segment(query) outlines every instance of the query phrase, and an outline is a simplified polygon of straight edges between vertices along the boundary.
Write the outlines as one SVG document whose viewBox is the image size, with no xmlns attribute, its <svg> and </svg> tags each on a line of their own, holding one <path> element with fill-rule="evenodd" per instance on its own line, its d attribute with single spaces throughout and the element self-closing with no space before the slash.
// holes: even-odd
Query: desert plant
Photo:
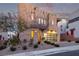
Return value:
<svg viewBox="0 0 79 59">
<path fill-rule="evenodd" d="M 16 51 L 16 48 L 14 47 L 10 47 L 11 52 L 12 51 Z"/>
<path fill-rule="evenodd" d="M 38 42 L 39 45 L 41 42 Z"/>
<path fill-rule="evenodd" d="M 29 46 L 32 46 L 33 44 L 33 39 L 30 39 Z"/>
<path fill-rule="evenodd" d="M 0 50 L 2 50 L 6 48 L 6 46 L 4 45 L 2 46 L 0 46 Z"/>
<path fill-rule="evenodd" d="M 22 49 L 25 50 L 27 49 L 27 46 L 23 46 Z"/>
<path fill-rule="evenodd" d="M 51 42 L 47 41 L 43 41 L 47 44 L 51 44 Z"/>
<path fill-rule="evenodd" d="M 51 43 L 49 44 L 54 45 L 56 43 Z"/>
<path fill-rule="evenodd" d="M 68 42 L 71 42 L 71 40 L 68 40 Z"/>
<path fill-rule="evenodd" d="M 75 42 L 75 43 L 79 43 L 79 40 L 78 40 L 76 41 Z"/>
<path fill-rule="evenodd" d="M 45 40 L 45 37 L 42 37 L 42 40 Z"/>
<path fill-rule="evenodd" d="M 58 44 L 54 44 L 55 47 L 60 47 L 60 45 Z"/>
<path fill-rule="evenodd" d="M 16 46 L 19 42 L 19 41 L 16 36 L 13 36 L 13 39 L 10 39 L 10 43 L 12 46 Z"/>
<path fill-rule="evenodd" d="M 35 43 L 34 48 L 38 48 L 38 44 L 36 44 Z"/>
</svg>

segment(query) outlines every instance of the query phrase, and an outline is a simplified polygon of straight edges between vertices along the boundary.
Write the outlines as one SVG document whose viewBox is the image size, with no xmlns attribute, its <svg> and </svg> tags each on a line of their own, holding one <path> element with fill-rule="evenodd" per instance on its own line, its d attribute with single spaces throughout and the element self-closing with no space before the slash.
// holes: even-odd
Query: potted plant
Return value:
<svg viewBox="0 0 79 59">
<path fill-rule="evenodd" d="M 36 44 L 35 43 L 34 48 L 38 48 L 38 44 Z"/>
</svg>

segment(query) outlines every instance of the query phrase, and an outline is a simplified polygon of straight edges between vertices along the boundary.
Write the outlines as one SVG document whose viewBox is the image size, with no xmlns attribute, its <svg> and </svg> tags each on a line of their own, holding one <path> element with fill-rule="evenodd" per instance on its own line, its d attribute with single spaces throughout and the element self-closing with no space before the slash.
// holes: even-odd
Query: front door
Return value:
<svg viewBox="0 0 79 59">
<path fill-rule="evenodd" d="M 40 45 L 41 41 L 41 32 L 37 30 L 33 30 L 32 32 L 31 30 L 31 36 L 34 44 L 39 43 Z"/>
</svg>

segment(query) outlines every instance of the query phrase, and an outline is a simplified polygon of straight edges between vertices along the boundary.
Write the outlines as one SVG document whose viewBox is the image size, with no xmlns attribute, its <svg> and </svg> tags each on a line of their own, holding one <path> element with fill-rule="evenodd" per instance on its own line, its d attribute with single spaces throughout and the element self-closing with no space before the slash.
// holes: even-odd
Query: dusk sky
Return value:
<svg viewBox="0 0 79 59">
<path fill-rule="evenodd" d="M 46 8 L 46 10 L 52 10 L 53 12 L 60 13 L 69 13 L 74 11 L 78 9 L 79 9 L 79 4 L 75 3 L 71 3 L 67 4 L 69 3 L 63 4 L 65 3 L 61 4 L 63 3 L 55 3 L 57 4 L 53 3 L 55 4 L 51 3 L 39 4 L 41 3 L 38 4 L 38 3 L 34 5 L 39 6 L 42 8 Z M 0 3 L 0 12 L 1 12 L 4 11 L 2 12 L 12 11 L 16 12 L 17 10 L 17 3 Z"/>
<path fill-rule="evenodd" d="M 0 3 L 0 12 L 4 12 L 11 11 L 15 11 L 16 13 L 17 8 L 17 4 L 13 3 Z"/>
</svg>

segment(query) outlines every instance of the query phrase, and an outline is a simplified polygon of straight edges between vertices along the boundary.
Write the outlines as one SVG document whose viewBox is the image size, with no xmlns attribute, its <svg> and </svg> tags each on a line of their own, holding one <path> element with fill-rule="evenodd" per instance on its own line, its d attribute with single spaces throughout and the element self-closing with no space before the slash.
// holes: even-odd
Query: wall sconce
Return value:
<svg viewBox="0 0 79 59">
<path fill-rule="evenodd" d="M 54 21 L 52 19 L 52 25 L 54 25 Z"/>
</svg>

